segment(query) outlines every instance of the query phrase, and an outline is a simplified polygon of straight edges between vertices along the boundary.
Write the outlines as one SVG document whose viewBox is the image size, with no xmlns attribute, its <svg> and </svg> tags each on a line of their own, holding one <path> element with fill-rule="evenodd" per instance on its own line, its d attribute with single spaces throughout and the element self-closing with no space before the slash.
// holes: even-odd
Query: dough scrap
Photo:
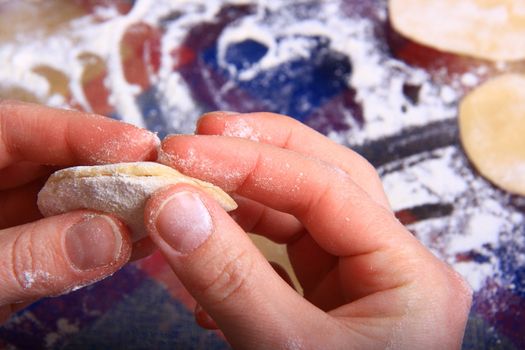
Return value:
<svg viewBox="0 0 525 350">
<path fill-rule="evenodd" d="M 468 156 L 480 173 L 496 185 L 514 194 L 525 195 L 525 75 L 515 74 L 506 74 L 493 79 L 480 86 L 464 98 L 460 104 L 459 123 L 461 141 Z"/>
<path fill-rule="evenodd" d="M 390 20 L 394 29 L 402 35 L 416 42 L 442 51 L 495 61 L 515 61 L 525 59 L 525 1 L 521 0 L 389 0 L 389 7 Z"/>
<path fill-rule="evenodd" d="M 122 219 L 130 228 L 134 242 L 146 236 L 143 211 L 147 200 L 154 192 L 166 186 L 181 183 L 193 185 L 210 195 L 227 211 L 236 209 L 237 205 L 233 199 L 218 187 L 206 182 L 186 176 L 167 166 L 151 162 L 136 162 L 94 166 L 81 166 L 63 169 L 52 174 L 38 195 L 38 206 L 42 214 L 47 217 L 79 209 L 88 209 L 97 210 L 114 214 Z"/>
</svg>

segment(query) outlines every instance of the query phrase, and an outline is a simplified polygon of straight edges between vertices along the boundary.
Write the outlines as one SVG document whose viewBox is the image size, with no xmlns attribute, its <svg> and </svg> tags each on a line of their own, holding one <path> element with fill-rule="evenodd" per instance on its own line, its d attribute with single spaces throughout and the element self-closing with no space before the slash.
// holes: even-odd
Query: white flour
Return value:
<svg viewBox="0 0 525 350">
<path fill-rule="evenodd" d="M 506 254 L 510 254 L 509 259 L 514 259 L 518 267 L 522 267 L 525 259 L 525 245 L 522 238 L 523 215 L 518 209 L 506 204 L 508 197 L 490 186 L 482 179 L 468 170 L 463 154 L 453 147 L 440 150 L 441 157 L 425 161 L 397 172 L 385 176 L 384 183 L 395 209 L 408 208 L 427 203 L 447 203 L 453 206 L 453 212 L 446 217 L 423 221 L 409 226 L 423 242 L 437 255 L 449 263 L 466 278 L 475 291 L 479 291 L 489 278 L 501 285 L 507 285 L 509 282 L 500 269 L 503 262 L 497 252 L 503 245 L 512 245 Z M 463 259 L 470 254 L 477 255 L 479 260 Z"/>
<path fill-rule="evenodd" d="M 220 65 L 239 80 L 249 80 L 259 73 L 294 59 L 310 56 L 311 42 L 304 38 L 310 36 L 322 36 L 329 39 L 331 49 L 345 54 L 351 59 L 352 73 L 347 85 L 354 89 L 363 112 L 364 124 L 359 128 L 351 115 L 347 115 L 346 123 L 352 127 L 346 132 L 332 131 L 329 136 L 343 143 L 354 145 L 396 134 L 410 127 L 424 125 L 437 120 L 453 120 L 456 116 L 456 105 L 464 88 L 475 86 L 486 71 L 485 66 L 464 74 L 448 85 L 436 85 L 424 70 L 411 67 L 387 55 L 375 36 L 373 22 L 365 18 L 350 17 L 343 12 L 339 1 L 328 1 L 302 18 L 288 1 L 226 1 L 222 2 L 196 1 L 164 1 L 138 0 L 129 15 L 121 16 L 114 10 L 99 11 L 105 22 L 95 23 L 93 15 L 73 20 L 69 27 L 48 38 L 37 33 L 21 34 L 14 41 L 0 45 L 0 82 L 22 87 L 34 93 L 43 101 L 52 105 L 65 105 L 62 96 L 48 94 L 49 85 L 43 77 L 31 71 L 31 67 L 42 63 L 63 71 L 70 79 L 70 89 L 75 99 L 86 109 L 91 109 L 81 87 L 82 62 L 77 58 L 81 52 L 92 52 L 107 61 L 109 73 L 105 83 L 112 92 L 111 101 L 124 120 L 139 125 L 145 125 L 135 100 L 140 88 L 125 82 L 119 51 L 119 43 L 125 30 L 130 24 L 140 21 L 156 26 L 163 17 L 179 10 L 180 16 L 166 23 L 161 43 L 161 66 L 157 76 L 152 76 L 151 81 L 156 87 L 168 128 L 182 132 L 192 132 L 197 118 L 202 111 L 180 74 L 173 71 L 175 60 L 171 52 L 182 43 L 191 28 L 205 21 L 213 21 L 223 4 L 258 3 L 255 12 L 229 24 L 218 39 L 218 57 Z M 449 215 L 412 224 L 409 228 L 434 252 L 466 277 L 475 291 L 480 291 L 489 277 L 499 284 L 507 284 L 509 276 L 502 270 L 503 261 L 495 252 L 506 246 L 508 258 L 516 268 L 525 266 L 523 231 L 523 214 L 508 203 L 509 196 L 493 188 L 470 169 L 463 152 L 454 145 L 428 154 L 428 159 L 413 163 L 411 158 L 399 162 L 399 170 L 383 175 L 384 185 L 394 208 L 399 210 L 425 204 L 448 203 L 453 210 Z M 226 51 L 230 45 L 251 39 L 267 46 L 268 52 L 256 63 L 242 71 L 226 62 Z M 419 87 L 418 102 L 414 103 L 402 92 L 405 83 Z M 261 135 L 249 135 L 249 129 L 236 129 L 229 133 L 256 139 Z M 375 15 L 383 21 L 386 17 L 386 8 L 379 5 Z M 463 257 L 469 254 L 479 256 L 479 260 Z"/>
<path fill-rule="evenodd" d="M 53 278 L 48 272 L 40 270 L 36 270 L 34 271 L 24 271 L 23 274 L 23 279 L 22 283 L 24 288 L 26 289 L 30 289 L 35 283 L 39 283 L 43 281 L 48 281 Z"/>
</svg>

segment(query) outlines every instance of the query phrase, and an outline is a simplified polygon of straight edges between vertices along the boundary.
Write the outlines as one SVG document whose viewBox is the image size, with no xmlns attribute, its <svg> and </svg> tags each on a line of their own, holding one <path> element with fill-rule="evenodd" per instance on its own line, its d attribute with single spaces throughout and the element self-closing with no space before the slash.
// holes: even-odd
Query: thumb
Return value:
<svg viewBox="0 0 525 350">
<path fill-rule="evenodd" d="M 127 229 L 117 220 L 111 216 L 85 211 L 79 211 L 47 218 L 32 223 L 5 229 L 0 231 L 0 306 L 56 295 L 93 282 L 113 273 L 128 261 L 131 247 Z"/>
<path fill-rule="evenodd" d="M 149 234 L 167 259 L 175 273 L 201 306 L 207 311 L 234 347 L 253 348 L 277 348 L 290 338 L 303 339 L 300 333 L 306 329 L 305 324 L 327 315 L 307 302 L 276 274 L 273 269 L 244 232 L 218 204 L 198 190 L 187 185 L 178 185 L 157 192 L 147 204 L 145 215 Z"/>
</svg>

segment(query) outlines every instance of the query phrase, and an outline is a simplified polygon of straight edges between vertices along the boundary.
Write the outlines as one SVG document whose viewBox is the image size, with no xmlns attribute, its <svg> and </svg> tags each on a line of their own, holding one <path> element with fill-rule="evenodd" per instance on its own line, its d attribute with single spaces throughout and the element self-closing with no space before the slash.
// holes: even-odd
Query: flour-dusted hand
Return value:
<svg viewBox="0 0 525 350">
<path fill-rule="evenodd" d="M 78 112 L 62 110 L 12 101 L 0 101 L 0 323 L 6 320 L 12 312 L 41 297 L 60 294 L 73 288 L 91 283 L 113 273 L 129 260 L 132 248 L 127 227 L 114 217 L 91 211 L 82 210 L 42 219 L 36 204 L 37 194 L 49 174 L 58 167 L 86 164 L 99 164 L 156 159 L 158 138 L 150 132 L 108 118 Z"/>
<path fill-rule="evenodd" d="M 320 349 L 365 349 L 378 348 L 415 349 L 451 349 L 460 347 L 471 302 L 471 291 L 459 275 L 429 252 L 393 215 L 377 175 L 371 166 L 361 157 L 290 118 L 264 113 L 237 115 L 212 112 L 199 121 L 197 136 L 175 136 L 167 138 L 162 145 L 161 161 L 189 175 L 206 180 L 235 193 L 239 208 L 231 217 L 205 193 L 184 185 L 164 189 L 150 200 L 145 211 L 151 239 L 160 247 L 175 272 L 205 311 L 197 312 L 200 323 L 209 326 L 217 325 L 234 347 L 252 349 Z M 278 242 L 286 243 L 293 267 L 304 291 L 304 298 L 282 280 L 248 238 L 246 231 L 258 233 Z"/>
</svg>

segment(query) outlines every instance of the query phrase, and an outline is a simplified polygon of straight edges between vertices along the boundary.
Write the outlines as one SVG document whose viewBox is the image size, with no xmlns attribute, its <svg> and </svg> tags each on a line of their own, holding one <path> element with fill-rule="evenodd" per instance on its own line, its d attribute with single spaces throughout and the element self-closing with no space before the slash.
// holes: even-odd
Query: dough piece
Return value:
<svg viewBox="0 0 525 350">
<path fill-rule="evenodd" d="M 492 79 L 479 87 L 464 98 L 460 105 L 459 122 L 461 141 L 468 156 L 481 174 L 498 186 L 512 193 L 525 195 L 525 75 L 509 74 Z"/>
<path fill-rule="evenodd" d="M 394 29 L 402 35 L 416 42 L 442 51 L 495 61 L 513 61 L 525 59 L 525 0 L 389 0 L 389 6 L 390 20 Z"/>
<path fill-rule="evenodd" d="M 137 162 L 135 163 L 124 163 L 96 166 L 80 166 L 60 170 L 52 174 L 38 195 L 38 206 L 43 216 L 51 216 L 79 209 L 92 209 L 114 214 L 122 219 L 131 230 L 133 242 L 146 236 L 143 212 L 147 199 L 156 191 L 166 186 L 181 183 L 193 185 L 212 196 L 227 211 L 234 210 L 237 206 L 233 199 L 218 187 L 206 182 L 186 176 L 171 168 L 157 163 L 149 162 Z"/>
</svg>

